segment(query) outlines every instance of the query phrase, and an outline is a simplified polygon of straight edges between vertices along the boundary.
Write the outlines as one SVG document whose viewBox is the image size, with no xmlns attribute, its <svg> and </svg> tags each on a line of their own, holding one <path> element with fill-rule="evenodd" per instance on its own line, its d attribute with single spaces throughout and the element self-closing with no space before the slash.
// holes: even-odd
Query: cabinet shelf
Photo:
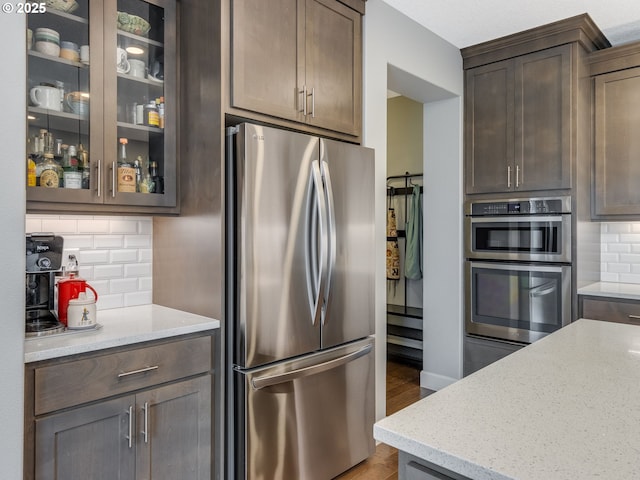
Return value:
<svg viewBox="0 0 640 480">
<path fill-rule="evenodd" d="M 118 73 L 117 75 L 119 79 L 122 79 L 128 82 L 136 82 L 133 84 L 143 84 L 146 86 L 150 86 L 158 88 L 161 92 L 163 90 L 164 82 L 155 81 L 144 78 L 140 78 L 127 74 Z"/>
<path fill-rule="evenodd" d="M 387 304 L 387 314 L 419 319 L 423 319 L 423 308 L 412 307 L 400 305 Z"/>
<path fill-rule="evenodd" d="M 29 125 L 32 126 L 42 128 L 51 128 L 57 130 L 72 132 L 76 132 L 79 130 L 78 126 L 88 122 L 88 117 L 66 112 L 60 112 L 37 107 L 29 107 L 28 110 L 30 117 L 36 117 L 34 118 L 29 118 Z"/>
<path fill-rule="evenodd" d="M 117 124 L 119 135 L 117 136 L 126 136 L 130 140 L 135 140 L 139 141 L 148 142 L 150 134 L 163 134 L 164 130 L 160 128 L 141 125 L 135 125 L 130 123 L 122 122 L 117 122 Z"/>
<path fill-rule="evenodd" d="M 164 48 L 164 43 L 141 36 L 119 30 L 117 32 L 118 36 L 124 37 L 137 42 L 161 48 Z"/>
<path fill-rule="evenodd" d="M 79 62 L 77 62 L 63 58 L 45 54 L 38 52 L 34 50 L 29 50 L 28 53 L 30 57 L 32 57 L 48 61 L 70 66 L 75 68 L 88 69 L 89 66 Z"/>
</svg>

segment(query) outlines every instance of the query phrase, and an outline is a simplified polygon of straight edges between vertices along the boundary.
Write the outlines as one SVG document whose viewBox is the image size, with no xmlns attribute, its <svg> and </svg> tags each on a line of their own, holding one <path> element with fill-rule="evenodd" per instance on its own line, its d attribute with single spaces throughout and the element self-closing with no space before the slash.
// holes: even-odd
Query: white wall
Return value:
<svg viewBox="0 0 640 480">
<path fill-rule="evenodd" d="M 461 314 L 457 312 L 462 302 L 461 258 L 462 250 L 460 241 L 461 217 L 461 137 L 462 116 L 459 98 L 463 93 L 462 60 L 458 49 L 395 10 L 380 0 L 369 0 L 364 18 L 364 115 L 363 144 L 376 149 L 376 248 L 379 260 L 376 269 L 376 418 L 384 418 L 386 405 L 385 394 L 386 361 L 385 268 L 385 209 L 387 88 L 427 105 L 425 111 L 429 109 L 431 102 L 441 102 L 436 107 L 436 116 L 443 115 L 445 122 L 452 130 L 439 129 L 440 138 L 426 131 L 433 120 L 429 114 L 425 114 L 425 172 L 434 170 L 430 162 L 445 162 L 447 168 L 435 169 L 436 178 L 425 178 L 425 191 L 438 192 L 437 203 L 425 201 L 425 227 L 442 243 L 449 242 L 444 252 L 432 252 L 441 256 L 437 264 L 425 266 L 425 304 L 431 301 L 434 315 L 426 318 L 431 336 L 425 339 L 424 347 L 427 352 L 435 345 L 449 354 L 437 362 L 424 364 L 423 380 L 438 379 L 441 384 L 457 379 L 461 370 Z M 439 296 L 427 290 L 435 281 L 448 286 L 439 290 Z M 429 252 L 433 247 L 425 241 L 425 251 Z M 429 157 L 429 152 L 437 153 L 439 158 Z M 439 214 L 441 207 L 447 215 Z M 440 186 L 447 185 L 447 191 Z"/>
<path fill-rule="evenodd" d="M 0 42 L 3 46 L 0 61 L 3 66 L 3 73 L 0 77 L 0 91 L 5 92 L 2 98 L 2 114 L 0 118 L 0 137 L 2 145 L 1 156 L 4 174 L 0 176 L 0 223 L 2 230 L 0 237 L 0 263 L 2 270 L 0 277 L 0 304 L 2 311 L 2 334 L 0 338 L 0 364 L 2 368 L 0 388 L 0 424 L 2 428 L 0 439 L 0 476 L 4 479 L 22 479 L 23 441 L 24 312 L 25 252 L 24 233 L 25 197 L 26 105 L 25 88 L 26 68 L 25 63 L 26 21 L 24 16 L 15 14 L 1 14 L 0 19 Z"/>
</svg>

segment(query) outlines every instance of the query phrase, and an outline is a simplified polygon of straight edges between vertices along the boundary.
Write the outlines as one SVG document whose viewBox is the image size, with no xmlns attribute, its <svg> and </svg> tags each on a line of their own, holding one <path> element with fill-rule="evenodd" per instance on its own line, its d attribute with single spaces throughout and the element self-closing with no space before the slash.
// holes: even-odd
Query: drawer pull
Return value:
<svg viewBox="0 0 640 480">
<path fill-rule="evenodd" d="M 629 314 L 628 317 L 631 321 L 640 321 L 640 316 L 638 315 Z"/>
<path fill-rule="evenodd" d="M 118 378 L 121 378 L 129 376 L 147 372 L 155 370 L 156 370 L 160 367 L 157 364 L 156 366 L 152 366 L 143 368 L 137 370 L 126 372 L 125 372 L 118 374 Z"/>
</svg>

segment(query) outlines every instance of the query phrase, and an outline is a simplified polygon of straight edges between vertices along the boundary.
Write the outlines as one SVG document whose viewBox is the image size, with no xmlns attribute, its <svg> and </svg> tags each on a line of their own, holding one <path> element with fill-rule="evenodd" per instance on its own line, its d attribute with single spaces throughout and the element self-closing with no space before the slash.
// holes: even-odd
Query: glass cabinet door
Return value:
<svg viewBox="0 0 640 480">
<path fill-rule="evenodd" d="M 100 155 L 101 144 L 94 139 L 93 128 L 101 123 L 93 121 L 101 115 L 101 91 L 100 66 L 95 67 L 94 46 L 102 36 L 101 23 L 92 19 L 102 11 L 92 12 L 94 4 L 87 0 L 57 0 L 47 3 L 46 13 L 28 15 L 27 46 L 28 69 L 27 82 L 27 191 L 28 199 L 67 203 L 90 203 L 98 200 L 99 171 L 96 160 Z M 102 58 L 98 53 L 97 62 Z"/>
<path fill-rule="evenodd" d="M 45 13 L 28 15 L 27 46 L 28 70 L 26 93 L 28 132 L 26 172 L 27 196 L 27 211 L 124 212 L 174 212 L 177 205 L 177 147 L 176 2 L 172 0 L 47 0 Z M 146 207 L 163 207 L 162 211 Z"/>
<path fill-rule="evenodd" d="M 117 0 L 115 10 L 109 10 L 108 18 L 114 18 L 115 31 L 113 37 L 107 32 L 105 50 L 105 92 L 112 91 L 116 94 L 112 96 L 105 95 L 105 106 L 109 120 L 115 116 L 115 121 L 106 121 L 105 144 L 105 155 L 109 162 L 105 171 L 109 178 L 106 202 L 125 205 L 147 205 L 174 206 L 176 201 L 175 177 L 176 173 L 175 162 L 176 151 L 175 132 L 176 119 L 175 58 L 176 49 L 175 28 L 175 3 L 135 0 Z"/>
</svg>

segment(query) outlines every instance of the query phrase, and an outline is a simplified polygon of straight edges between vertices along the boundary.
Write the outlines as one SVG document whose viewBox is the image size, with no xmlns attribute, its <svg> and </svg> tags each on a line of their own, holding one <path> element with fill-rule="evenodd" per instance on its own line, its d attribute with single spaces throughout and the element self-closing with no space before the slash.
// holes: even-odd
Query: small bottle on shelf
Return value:
<svg viewBox="0 0 640 480">
<path fill-rule="evenodd" d="M 90 185 L 90 169 L 89 156 L 88 152 L 84 147 L 82 143 L 79 143 L 77 151 L 78 163 L 78 167 L 81 172 L 82 179 L 81 183 L 82 185 L 82 189 L 89 189 Z"/>
<path fill-rule="evenodd" d="M 31 155 L 27 155 L 27 187 L 36 187 L 36 164 Z"/>
<path fill-rule="evenodd" d="M 61 165 L 57 162 L 56 162 L 52 153 L 44 153 L 44 160 L 40 177 L 40 186 L 47 188 L 59 188 L 61 184 L 61 180 L 63 175 L 63 171 Z"/>
<path fill-rule="evenodd" d="M 158 100 L 158 107 L 159 123 L 159 127 L 164 130 L 165 124 L 165 111 L 164 98 L 162 95 Z"/>
<path fill-rule="evenodd" d="M 126 146 L 128 143 L 128 138 L 120 138 L 120 152 L 118 160 L 117 173 L 117 192 L 136 192 L 136 174 L 135 169 L 131 163 L 127 160 Z"/>
<path fill-rule="evenodd" d="M 78 167 L 78 161 L 76 149 L 75 145 L 69 145 L 67 154 L 63 168 L 64 173 L 63 178 L 64 188 L 73 189 L 78 189 L 82 188 L 82 173 Z"/>
</svg>

